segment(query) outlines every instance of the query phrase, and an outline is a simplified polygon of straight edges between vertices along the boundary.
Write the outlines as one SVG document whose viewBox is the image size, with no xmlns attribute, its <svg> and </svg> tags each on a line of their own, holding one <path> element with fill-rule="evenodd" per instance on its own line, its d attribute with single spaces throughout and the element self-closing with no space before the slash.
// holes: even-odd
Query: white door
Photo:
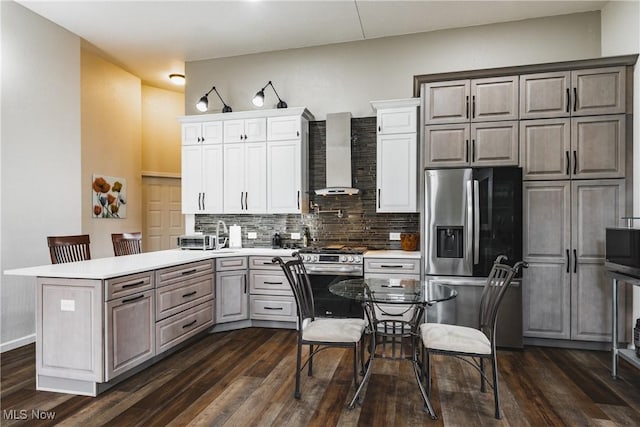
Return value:
<svg viewBox="0 0 640 427">
<path fill-rule="evenodd" d="M 225 143 L 234 142 L 240 142 L 244 141 L 244 137 L 245 131 L 244 125 L 245 121 L 241 119 L 235 120 L 226 120 L 223 122 L 224 134 L 223 139 Z"/>
<path fill-rule="evenodd" d="M 417 150 L 416 133 L 412 134 L 379 135 L 377 145 L 377 212 L 417 212 Z"/>
<path fill-rule="evenodd" d="M 223 205 L 225 213 L 244 213 L 245 165 L 245 144 L 241 143 L 235 144 L 223 144 L 224 154 L 223 183 Z"/>
<path fill-rule="evenodd" d="M 216 144 L 214 145 L 202 145 L 202 197 L 201 204 L 203 213 L 223 213 L 223 144 Z"/>
<path fill-rule="evenodd" d="M 202 135 L 201 140 L 203 144 L 219 144 L 223 142 L 223 129 L 221 121 L 216 121 L 212 122 L 202 122 Z"/>
<path fill-rule="evenodd" d="M 202 147 L 199 145 L 187 145 L 182 147 L 182 156 L 181 160 L 182 166 L 182 213 L 189 214 L 199 213 L 202 208 Z"/>
<path fill-rule="evenodd" d="M 301 167 L 300 140 L 289 141 L 275 141 L 267 143 L 267 211 L 270 213 L 301 213 Z"/>
<path fill-rule="evenodd" d="M 244 207 L 244 213 L 266 213 L 266 191 L 267 187 L 266 178 L 266 142 L 258 142 L 256 143 L 246 143 L 244 159 L 245 162 L 244 177 L 245 188 Z"/>
<path fill-rule="evenodd" d="M 182 145 L 197 145 L 201 143 L 201 123 L 186 123 L 182 125 Z"/>
<path fill-rule="evenodd" d="M 268 118 L 267 127 L 267 137 L 268 141 L 280 141 L 298 139 L 301 135 L 301 121 L 300 116 L 287 116 L 285 117 L 272 117 Z"/>
<path fill-rule="evenodd" d="M 244 142 L 253 142 L 266 141 L 266 118 L 255 118 L 253 119 L 248 119 L 244 121 Z"/>
</svg>

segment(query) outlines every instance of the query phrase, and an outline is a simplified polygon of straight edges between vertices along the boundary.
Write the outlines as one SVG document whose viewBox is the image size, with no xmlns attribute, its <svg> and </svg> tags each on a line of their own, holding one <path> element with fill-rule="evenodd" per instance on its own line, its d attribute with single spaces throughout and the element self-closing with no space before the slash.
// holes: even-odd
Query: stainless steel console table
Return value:
<svg viewBox="0 0 640 427">
<path fill-rule="evenodd" d="M 640 286 L 640 278 L 638 278 L 614 271 L 608 270 L 607 275 L 612 279 L 612 361 L 611 374 L 613 379 L 617 379 L 618 357 L 622 358 L 640 370 L 640 358 L 636 356 L 635 350 L 625 349 L 618 348 L 618 286 L 620 282 L 626 283 L 635 286 Z"/>
</svg>

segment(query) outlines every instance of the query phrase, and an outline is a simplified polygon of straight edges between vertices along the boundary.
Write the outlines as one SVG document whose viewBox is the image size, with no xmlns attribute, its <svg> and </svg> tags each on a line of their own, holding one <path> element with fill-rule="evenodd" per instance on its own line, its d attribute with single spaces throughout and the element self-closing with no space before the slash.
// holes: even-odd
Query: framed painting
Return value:
<svg viewBox="0 0 640 427">
<path fill-rule="evenodd" d="M 122 178 L 109 176 L 100 174 L 94 174 L 92 178 L 92 210 L 93 218 L 126 218 L 126 180 Z"/>
</svg>

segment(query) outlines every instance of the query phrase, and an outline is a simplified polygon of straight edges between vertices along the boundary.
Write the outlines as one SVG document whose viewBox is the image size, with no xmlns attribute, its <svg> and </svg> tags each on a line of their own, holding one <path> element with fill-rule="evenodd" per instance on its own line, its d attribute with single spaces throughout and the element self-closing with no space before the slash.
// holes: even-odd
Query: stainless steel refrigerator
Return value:
<svg viewBox="0 0 640 427">
<path fill-rule="evenodd" d="M 505 254 L 512 264 L 522 259 L 522 185 L 521 170 L 517 168 L 497 168 L 425 170 L 423 233 L 425 237 L 423 250 L 424 270 L 427 280 L 455 287 L 458 291 L 457 298 L 437 305 L 427 312 L 428 321 L 477 327 L 480 296 L 493 262 L 498 255 Z M 498 316 L 497 342 L 499 346 L 522 347 L 522 308 L 520 280 L 515 280 L 506 294 Z"/>
</svg>

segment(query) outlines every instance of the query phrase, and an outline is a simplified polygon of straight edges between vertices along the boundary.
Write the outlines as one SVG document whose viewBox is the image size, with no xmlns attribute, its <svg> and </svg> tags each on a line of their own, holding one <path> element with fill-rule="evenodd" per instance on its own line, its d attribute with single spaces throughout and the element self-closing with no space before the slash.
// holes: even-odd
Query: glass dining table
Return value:
<svg viewBox="0 0 640 427">
<path fill-rule="evenodd" d="M 376 356 L 376 347 L 379 342 L 378 338 L 397 338 L 409 340 L 411 351 L 409 359 L 413 365 L 415 377 L 423 396 L 427 396 L 425 403 L 429 413 L 433 419 L 435 414 L 422 383 L 416 344 L 419 339 L 418 327 L 424 320 L 424 312 L 425 308 L 434 304 L 452 299 L 457 296 L 457 291 L 448 286 L 424 280 L 383 278 L 359 278 L 342 280 L 330 286 L 329 291 L 336 295 L 362 303 L 369 326 L 369 331 L 371 335 L 368 360 L 365 367 L 364 375 L 348 407 L 353 408 L 371 374 L 373 361 Z"/>
</svg>

